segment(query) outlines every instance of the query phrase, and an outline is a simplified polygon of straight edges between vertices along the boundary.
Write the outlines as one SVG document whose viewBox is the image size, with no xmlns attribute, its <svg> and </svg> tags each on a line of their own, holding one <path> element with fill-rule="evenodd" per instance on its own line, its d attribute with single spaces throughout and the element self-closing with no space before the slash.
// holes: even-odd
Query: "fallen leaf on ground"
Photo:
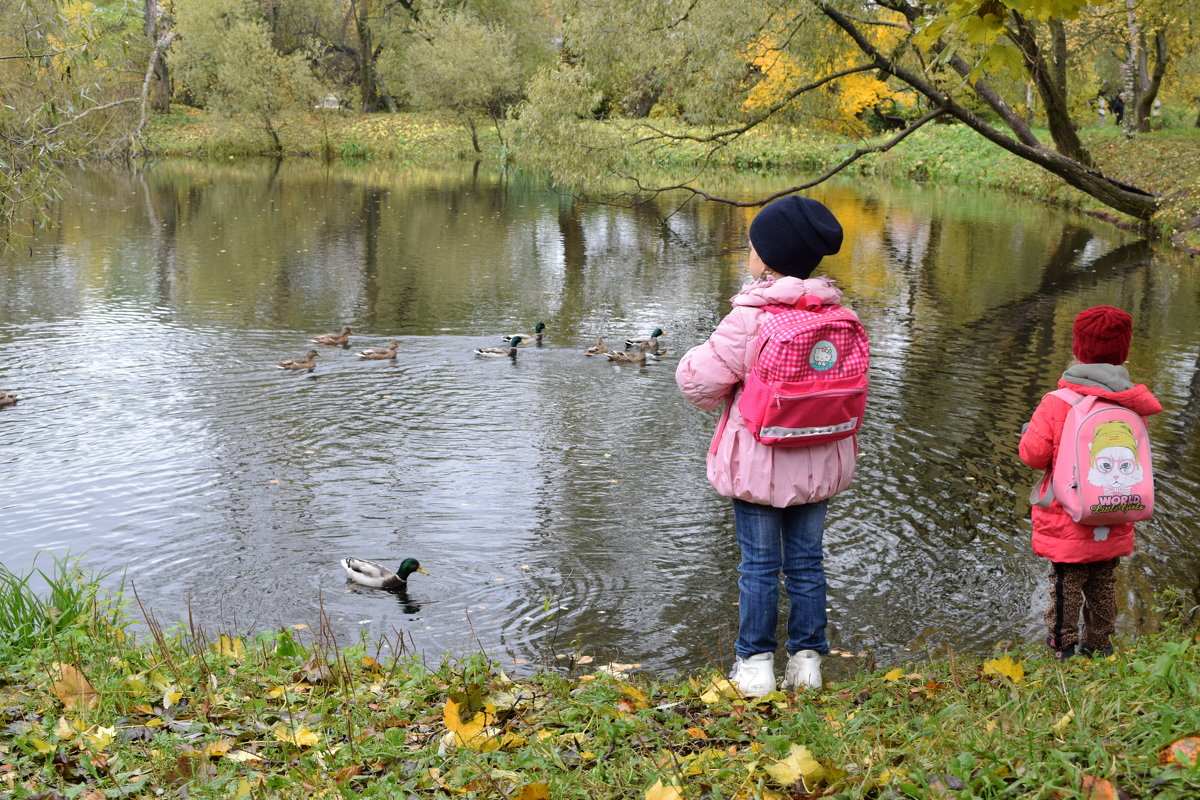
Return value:
<svg viewBox="0 0 1200 800">
<path fill-rule="evenodd" d="M 788 756 L 764 767 L 767 773 L 780 785 L 788 786 L 803 780 L 806 790 L 823 776 L 825 769 L 812 755 L 808 748 L 802 745 L 792 744 Z"/>
<path fill-rule="evenodd" d="M 668 784 L 664 786 L 661 779 L 645 791 L 645 800 L 683 800 L 683 795 L 680 787 Z"/>
<path fill-rule="evenodd" d="M 1009 678 L 1014 683 L 1020 683 L 1024 676 L 1024 670 L 1022 665 L 1013 661 L 1010 656 L 1006 655 L 1003 657 L 986 662 L 983 666 L 983 670 L 984 674 L 993 674 Z"/>
<path fill-rule="evenodd" d="M 66 710 L 73 711 L 79 708 L 92 709 L 98 707 L 99 701 L 97 692 L 84 675 L 71 664 L 55 664 L 59 675 L 51 684 L 51 691 L 62 703 Z"/>
<path fill-rule="evenodd" d="M 1186 766 L 1195 765 L 1200 755 L 1200 736 L 1189 736 L 1176 741 L 1161 750 L 1158 755 L 1158 764 L 1176 763 Z"/>
</svg>

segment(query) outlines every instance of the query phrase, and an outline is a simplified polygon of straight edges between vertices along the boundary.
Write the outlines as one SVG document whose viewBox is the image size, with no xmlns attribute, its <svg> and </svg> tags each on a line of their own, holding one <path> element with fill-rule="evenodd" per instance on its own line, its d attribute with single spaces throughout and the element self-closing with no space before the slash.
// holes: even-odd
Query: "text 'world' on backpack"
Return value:
<svg viewBox="0 0 1200 800">
<path fill-rule="evenodd" d="M 1070 518 L 1079 524 L 1098 527 L 1097 540 L 1103 540 L 1100 530 L 1112 525 L 1142 521 L 1149 518 L 1153 513 L 1154 491 L 1150 444 L 1146 426 L 1142 417 L 1130 409 L 1100 397 L 1080 394 L 1070 389 L 1059 389 L 1051 394 L 1072 405 L 1065 421 L 1054 463 L 1035 487 L 1031 499 L 1034 505 L 1048 506 L 1056 499 Z"/>
<path fill-rule="evenodd" d="M 776 305 L 762 307 L 773 315 L 761 325 L 756 342 L 757 359 L 745 380 L 738 406 L 748 429 L 759 443 L 783 447 L 804 447 L 854 436 L 862 424 L 868 389 L 869 343 L 865 329 L 854 313 L 838 305 L 822 305 L 816 297 L 805 296 L 796 307 Z"/>
</svg>

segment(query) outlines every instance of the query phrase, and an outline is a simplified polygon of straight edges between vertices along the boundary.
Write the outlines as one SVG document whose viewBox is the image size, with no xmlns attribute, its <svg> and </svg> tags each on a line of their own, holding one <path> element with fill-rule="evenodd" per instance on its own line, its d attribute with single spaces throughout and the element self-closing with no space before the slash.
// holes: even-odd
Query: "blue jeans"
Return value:
<svg viewBox="0 0 1200 800">
<path fill-rule="evenodd" d="M 789 655 L 802 650 L 813 650 L 823 655 L 829 651 L 826 635 L 826 583 L 823 567 L 822 538 L 828 500 L 804 505 L 779 508 L 733 499 L 736 533 L 742 556 L 739 568 L 739 629 L 735 650 L 738 657 L 745 658 L 755 654 L 775 651 L 780 571 L 784 573 L 789 605 L 786 649 Z"/>
</svg>

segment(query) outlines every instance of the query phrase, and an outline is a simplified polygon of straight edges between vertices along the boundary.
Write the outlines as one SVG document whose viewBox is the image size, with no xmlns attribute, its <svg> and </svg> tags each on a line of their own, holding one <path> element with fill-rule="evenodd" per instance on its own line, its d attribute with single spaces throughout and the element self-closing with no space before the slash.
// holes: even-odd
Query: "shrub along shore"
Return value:
<svg viewBox="0 0 1200 800">
<path fill-rule="evenodd" d="M 860 159 L 843 174 L 873 176 L 888 180 L 942 184 L 966 183 L 1020 194 L 1049 204 L 1076 209 L 1129 229 L 1137 222 L 1103 206 L 1043 170 L 1000 149 L 961 124 L 933 124 L 918 131 L 892 150 Z M 420 113 L 359 115 L 343 111 L 316 111 L 283 118 L 277 125 L 285 157 L 318 157 L 348 160 L 385 159 L 432 164 L 479 158 L 499 164 L 508 148 L 495 127 L 479 126 L 480 153 L 474 152 L 466 128 L 452 118 Z M 1193 252 L 1200 252 L 1200 128 L 1176 128 L 1125 138 L 1115 126 L 1083 128 L 1080 135 L 1106 175 L 1162 195 L 1164 205 L 1147 232 Z M 714 164 L 735 170 L 774 171 L 817 176 L 838 163 L 852 148 L 884 141 L 847 139 L 807 132 L 793 127 L 778 126 L 753 130 L 717 154 Z M 180 106 L 154 121 L 149 134 L 150 150 L 158 156 L 223 157 L 261 156 L 270 153 L 271 141 L 261 129 Z M 694 167 L 702 153 L 698 146 L 682 146 L 660 152 L 655 166 L 670 170 Z"/>
<path fill-rule="evenodd" d="M 754 702 L 741 697 L 715 672 L 665 678 L 622 664 L 597 665 L 579 657 L 515 679 L 480 656 L 427 664 L 404 654 L 403 641 L 340 645 L 325 624 L 246 634 L 206 632 L 195 626 L 164 629 L 152 618 L 137 627 L 121 596 L 108 596 L 97 578 L 61 561 L 47 574 L 17 576 L 0 567 L 0 620 L 7 634 L 0 652 L 0 798 L 276 798 L 341 797 L 618 798 L 700 798 L 1195 797 L 1199 790 L 1200 628 L 1195 609 L 1164 601 L 1161 631 L 1123 642 L 1114 657 L 1056 662 L 1041 648 L 1002 648 L 983 658 L 944 653 L 921 662 L 860 669 L 853 677 L 800 693 L 775 692 Z"/>
</svg>

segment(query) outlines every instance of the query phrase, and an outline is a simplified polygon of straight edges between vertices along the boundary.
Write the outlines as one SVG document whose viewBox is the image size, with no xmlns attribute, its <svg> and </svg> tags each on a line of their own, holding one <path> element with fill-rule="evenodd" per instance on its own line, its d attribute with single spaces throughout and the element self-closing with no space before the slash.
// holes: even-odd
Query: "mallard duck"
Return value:
<svg viewBox="0 0 1200 800">
<path fill-rule="evenodd" d="M 473 351 L 477 357 L 495 358 L 508 357 L 515 360 L 518 346 L 522 337 L 518 335 L 510 337 L 509 347 L 496 347 L 478 348 Z"/>
<path fill-rule="evenodd" d="M 656 353 L 658 352 L 658 338 L 665 335 L 661 328 L 655 328 L 649 336 L 627 338 L 625 341 L 625 348 L 629 349 L 643 345 L 648 345 L 648 348 Z"/>
<path fill-rule="evenodd" d="M 0 407 L 14 405 L 22 398 L 14 392 L 0 391 Z"/>
<path fill-rule="evenodd" d="M 292 359 L 281 362 L 277 365 L 277 368 L 287 370 L 313 370 L 316 365 L 316 359 L 319 353 L 314 349 L 310 349 L 304 359 Z"/>
<path fill-rule="evenodd" d="M 638 346 L 636 352 L 624 351 L 611 351 L 607 352 L 608 359 L 612 362 L 624 364 L 630 363 L 645 364 L 648 359 L 654 360 L 655 356 L 651 351 L 651 346 L 645 343 Z"/>
<path fill-rule="evenodd" d="M 415 558 L 407 558 L 402 561 L 396 573 L 375 562 L 351 557 L 341 559 L 341 564 L 352 581 L 364 586 L 392 590 L 401 590 L 405 588 L 408 576 L 415 572 L 430 575 Z"/>
<path fill-rule="evenodd" d="M 316 337 L 311 340 L 316 343 L 326 345 L 336 345 L 340 346 L 348 344 L 352 328 L 343 326 L 341 333 L 327 333 Z"/>
<path fill-rule="evenodd" d="M 397 355 L 397 351 L 398 343 L 394 341 L 388 343 L 388 349 L 377 348 L 365 350 L 358 353 L 358 356 L 362 359 L 372 359 L 376 360 L 385 359 L 395 359 Z"/>
<path fill-rule="evenodd" d="M 585 351 L 585 355 L 590 356 L 609 353 L 610 352 L 606 345 L 605 345 L 602 337 L 597 337 L 597 344 L 589 348 Z"/>
<path fill-rule="evenodd" d="M 506 335 L 500 338 L 506 341 L 510 341 L 514 338 L 520 338 L 519 346 L 523 346 L 532 343 L 539 347 L 542 344 L 543 332 L 546 327 L 545 322 L 538 322 L 534 329 L 535 333 L 533 335 L 520 333 Z"/>
</svg>

